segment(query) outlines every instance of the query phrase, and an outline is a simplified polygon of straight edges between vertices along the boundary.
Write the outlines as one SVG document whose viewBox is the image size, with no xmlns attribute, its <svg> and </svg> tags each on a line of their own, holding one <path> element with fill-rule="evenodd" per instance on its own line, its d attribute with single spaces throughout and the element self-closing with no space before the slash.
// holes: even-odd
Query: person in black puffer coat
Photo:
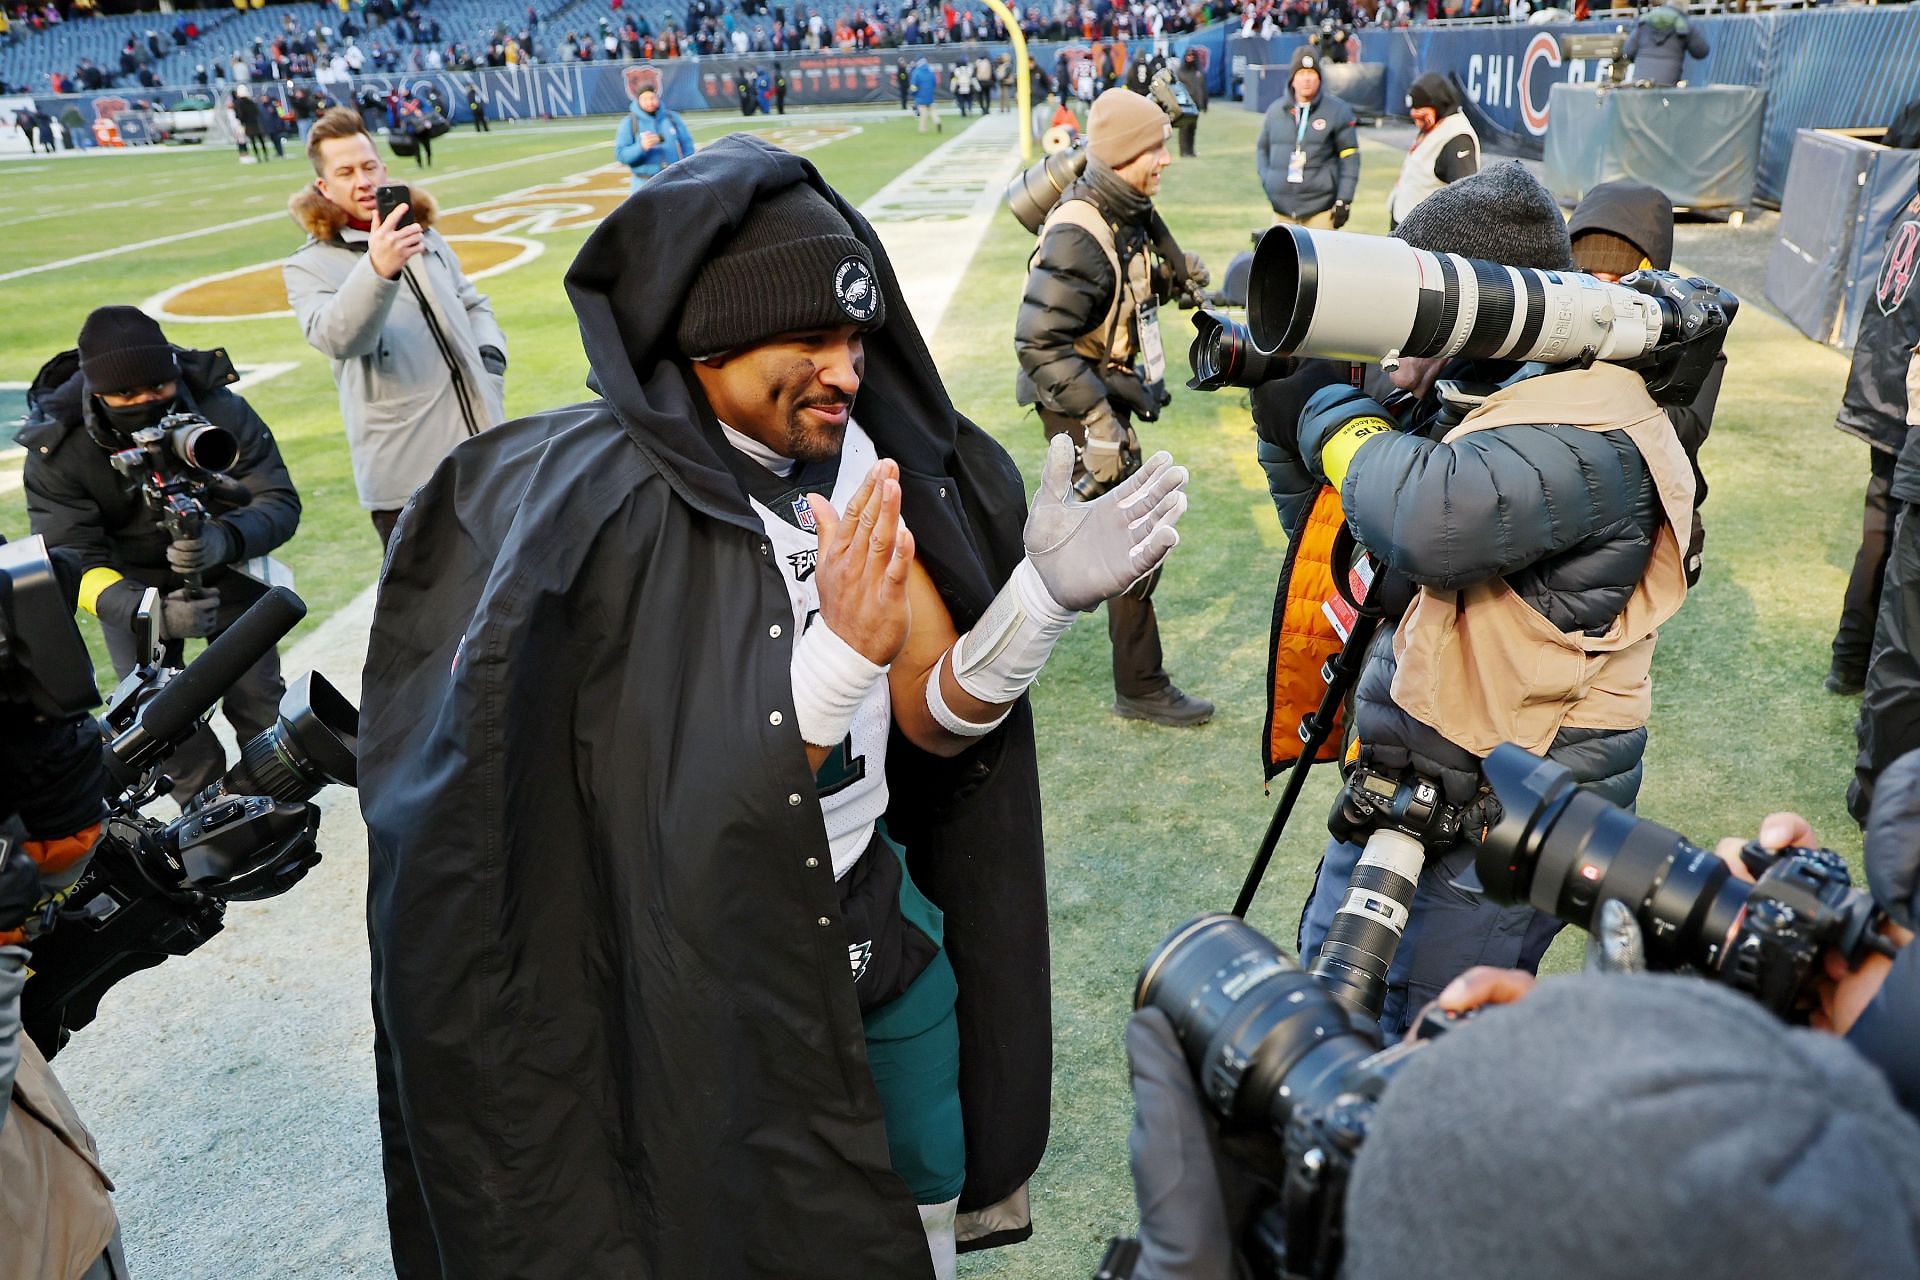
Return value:
<svg viewBox="0 0 1920 1280">
<path fill-rule="evenodd" d="M 1412 598 L 1403 616 L 1377 636 L 1355 688 L 1352 720 L 1362 761 L 1378 770 L 1433 778 L 1453 805 L 1484 805 L 1479 760 L 1503 739 L 1545 752 L 1610 802 L 1631 806 L 1641 780 L 1653 628 L 1685 598 L 1683 557 L 1691 522 L 1692 471 L 1670 424 L 1634 374 L 1613 365 L 1563 370 L 1516 381 L 1456 426 L 1439 421 L 1438 380 L 1498 384 L 1520 371 L 1515 364 L 1404 359 L 1392 375 L 1394 412 L 1340 379 L 1340 369 L 1320 362 L 1255 396 L 1261 460 L 1284 525 L 1298 538 L 1324 484 L 1337 490 L 1349 529 L 1386 569 L 1382 597 Z M 1501 907 L 1454 887 L 1473 862 L 1472 843 L 1430 851 L 1390 978 L 1382 1026 L 1394 1035 L 1450 980 L 1474 964 L 1534 969 L 1559 924 L 1527 907 Z M 1507 162 L 1451 185 L 1422 202 L 1394 233 L 1416 247 L 1550 271 L 1572 266 L 1567 232 L 1552 198 L 1520 165 Z M 1342 899 L 1361 849 L 1331 841 L 1300 925 L 1301 960 L 1311 963 Z M 1471 618 L 1474 644 L 1455 643 Z"/>
<path fill-rule="evenodd" d="M 220 636 L 267 588 L 237 568 L 243 561 L 265 556 L 291 538 L 299 523 L 301 503 L 269 428 L 247 402 L 227 388 L 239 377 L 224 349 L 197 351 L 173 347 L 152 319 L 131 306 L 96 308 L 81 329 L 77 349 L 61 353 L 43 366 L 28 393 L 28 421 L 17 437 L 27 452 L 23 480 L 32 530 L 55 548 L 70 548 L 79 558 L 81 607 L 98 617 L 117 675 L 124 678 L 142 659 L 132 627 L 145 588 L 158 588 L 163 596 L 155 623 L 172 665 L 180 665 L 186 638 Z M 132 433 L 174 412 L 195 413 L 234 436 L 238 457 L 224 473 L 209 477 L 206 503 L 210 517 L 198 539 L 171 541 L 136 482 L 111 466 L 111 454 L 132 446 Z M 223 707 L 242 743 L 275 722 L 283 689 L 277 656 L 270 652 L 225 695 Z M 225 768 L 223 750 L 204 725 L 172 757 L 168 771 L 185 795 L 213 781 Z M 190 591 L 188 573 L 198 574 L 203 587 Z"/>
</svg>

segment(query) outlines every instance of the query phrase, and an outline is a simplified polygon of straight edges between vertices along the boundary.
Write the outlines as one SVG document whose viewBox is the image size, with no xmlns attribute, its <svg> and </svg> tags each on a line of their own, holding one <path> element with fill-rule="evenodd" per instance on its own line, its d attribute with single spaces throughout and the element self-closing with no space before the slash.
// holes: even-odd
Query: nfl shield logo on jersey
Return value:
<svg viewBox="0 0 1920 1280">
<path fill-rule="evenodd" d="M 804 494 L 793 499 L 791 505 L 796 520 L 800 528 L 808 532 L 817 532 L 817 524 L 809 503 L 808 499 Z"/>
</svg>

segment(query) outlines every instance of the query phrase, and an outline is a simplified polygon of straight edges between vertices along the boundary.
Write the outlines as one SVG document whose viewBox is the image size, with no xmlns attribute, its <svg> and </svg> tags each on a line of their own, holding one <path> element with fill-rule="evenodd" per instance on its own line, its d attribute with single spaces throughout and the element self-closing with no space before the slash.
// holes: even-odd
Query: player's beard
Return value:
<svg viewBox="0 0 1920 1280">
<path fill-rule="evenodd" d="M 831 408 L 842 405 L 848 406 L 850 416 L 851 397 L 837 394 L 813 396 L 793 405 L 788 412 L 785 425 L 785 445 L 778 451 L 802 463 L 828 461 L 840 456 L 846 432 L 846 420 L 836 423 L 823 422 L 805 411 L 811 407 Z"/>
</svg>

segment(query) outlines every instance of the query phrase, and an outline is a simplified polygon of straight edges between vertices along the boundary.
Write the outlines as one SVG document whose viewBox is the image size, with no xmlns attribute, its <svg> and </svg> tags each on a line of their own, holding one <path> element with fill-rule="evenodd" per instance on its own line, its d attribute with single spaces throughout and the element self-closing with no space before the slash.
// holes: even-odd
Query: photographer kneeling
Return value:
<svg viewBox="0 0 1920 1280">
<path fill-rule="evenodd" d="M 176 667 L 186 638 L 217 637 L 267 590 L 262 582 L 236 569 L 241 562 L 265 555 L 294 536 L 301 504 L 271 433 L 247 402 L 226 388 L 239 377 L 224 350 L 194 351 L 171 346 L 157 323 L 134 307 L 107 306 L 88 315 L 76 346 L 43 365 L 30 391 L 28 422 L 17 438 L 28 451 L 23 476 L 32 531 L 79 556 L 79 606 L 98 616 L 117 675 L 123 677 L 143 659 L 131 624 L 142 594 L 149 585 L 164 593 L 155 628 Z M 269 652 L 225 695 L 224 710 L 242 743 L 274 724 L 284 691 L 276 653 Z M 214 780 L 225 769 L 224 751 L 204 725 L 169 761 L 177 796 L 185 798 Z M 146 445 L 135 438 L 172 414 L 192 414 L 226 433 L 226 439 L 201 437 L 200 467 L 178 454 L 183 446 L 170 439 Z M 173 505 L 198 503 L 201 510 L 197 534 L 178 537 L 169 532 L 154 492 L 164 486 Z"/>
<path fill-rule="evenodd" d="M 1390 373 L 1394 410 L 1338 379 L 1342 366 L 1318 362 L 1254 397 L 1260 458 L 1293 547 L 1285 589 L 1289 616 L 1309 577 L 1295 571 L 1328 551 L 1326 540 L 1342 521 L 1384 570 L 1373 590 L 1390 611 L 1360 670 L 1352 702 L 1358 764 L 1382 776 L 1427 778 L 1475 829 L 1482 757 L 1504 740 L 1544 752 L 1609 801 L 1630 806 L 1639 788 L 1655 629 L 1678 609 L 1687 591 L 1682 561 L 1692 522 L 1693 472 L 1670 423 L 1635 372 L 1606 362 L 1544 371 L 1507 362 L 1404 357 Z M 1388 983 L 1381 1026 L 1396 1035 L 1453 977 L 1475 965 L 1534 969 L 1559 925 L 1528 907 L 1501 907 L 1454 887 L 1474 857 L 1470 842 L 1429 847 Z M 1505 162 L 1429 195 L 1394 232 L 1415 248 L 1555 272 L 1572 268 L 1568 231 L 1550 195 L 1518 164 Z M 1362 851 L 1355 843 L 1330 842 L 1300 925 L 1302 963 L 1311 962 L 1336 917 Z M 1441 402 L 1450 381 L 1486 397 L 1463 416 Z"/>
</svg>

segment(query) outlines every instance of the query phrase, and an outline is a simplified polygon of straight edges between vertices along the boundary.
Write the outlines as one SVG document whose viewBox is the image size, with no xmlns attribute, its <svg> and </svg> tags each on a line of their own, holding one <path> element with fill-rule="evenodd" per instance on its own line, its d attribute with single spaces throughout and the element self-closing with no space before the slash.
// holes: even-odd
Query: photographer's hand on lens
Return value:
<svg viewBox="0 0 1920 1280">
<path fill-rule="evenodd" d="M 1187 273 L 1190 284 L 1203 289 L 1211 283 L 1210 270 L 1198 254 L 1188 251 L 1185 254 Z"/>
<path fill-rule="evenodd" d="M 828 498 L 815 493 L 807 496 L 818 527 L 817 579 L 820 601 L 820 621 L 869 662 L 883 667 L 891 663 L 905 644 L 911 624 L 906 584 L 913 557 L 913 537 L 900 516 L 901 498 L 898 463 L 885 458 L 874 465 L 842 514 L 836 512 Z"/>
<path fill-rule="evenodd" d="M 402 203 L 389 212 L 387 218 L 375 224 L 368 233 L 368 256 L 376 273 L 389 280 L 397 279 L 406 262 L 424 251 L 424 229 L 417 222 L 402 226 L 397 225 L 400 219 L 407 216 L 410 206 Z"/>
<path fill-rule="evenodd" d="M 177 539 L 170 544 L 167 553 L 168 565 L 173 572 L 184 575 L 203 573 L 226 564 L 236 557 L 240 549 L 238 536 L 220 522 L 210 520 L 203 525 L 197 537 Z"/>
<path fill-rule="evenodd" d="M 1125 474 L 1125 453 L 1130 446 L 1137 452 L 1130 426 L 1124 428 L 1108 403 L 1103 401 L 1081 419 L 1086 441 L 1082 449 L 1082 463 L 1093 480 L 1108 486 L 1118 483 Z"/>
<path fill-rule="evenodd" d="M 1041 483 L 1034 497 L 1023 535 L 1026 552 L 1051 597 L 1063 607 L 1084 612 L 1119 594 L 1157 567 L 1179 540 L 1175 526 L 1186 509 L 1187 468 L 1175 464 L 1165 451 L 1157 452 L 1135 474 L 1092 502 L 1073 500 L 1069 493 L 1074 449 L 1069 438 L 1060 434 L 1051 442 Z"/>
<path fill-rule="evenodd" d="M 183 588 L 167 594 L 161 599 L 161 609 L 156 621 L 157 637 L 162 640 L 177 640 L 210 636 L 217 627 L 220 602 L 218 592 L 210 589 L 202 589 L 196 592 Z"/>
</svg>

